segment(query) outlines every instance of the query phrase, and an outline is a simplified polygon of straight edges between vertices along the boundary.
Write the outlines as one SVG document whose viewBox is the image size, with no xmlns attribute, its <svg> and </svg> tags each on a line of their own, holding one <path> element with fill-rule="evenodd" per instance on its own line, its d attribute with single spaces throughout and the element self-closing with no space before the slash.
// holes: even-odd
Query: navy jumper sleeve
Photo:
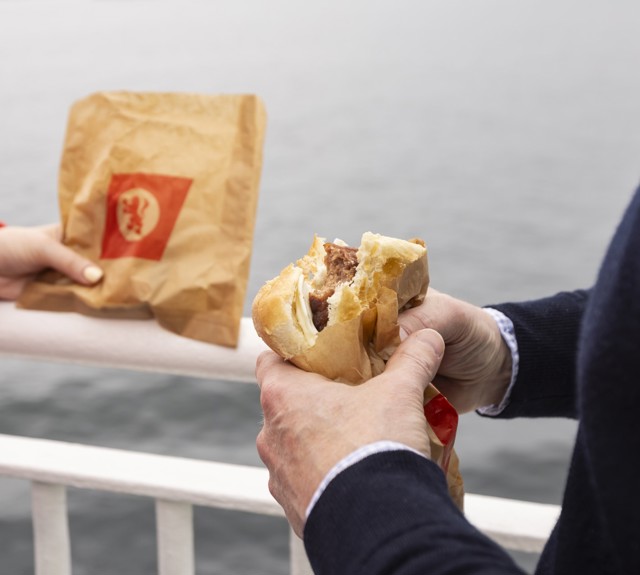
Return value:
<svg viewBox="0 0 640 575">
<path fill-rule="evenodd" d="M 502 312 L 513 322 L 520 360 L 517 379 L 512 389 L 508 405 L 498 417 L 504 418 L 523 417 L 551 417 L 556 416 L 576 418 L 576 358 L 581 321 L 589 298 L 589 291 L 580 290 L 572 292 L 563 292 L 551 297 L 520 303 L 508 303 L 489 306 Z"/>
<path fill-rule="evenodd" d="M 463 573 L 467 575 L 524 575 L 504 551 L 470 524 L 449 497 L 444 474 L 436 464 L 410 451 L 391 451 L 370 456 L 339 474 L 328 486 L 308 518 L 304 532 L 306 550 L 316 575 L 450 575 Z"/>
</svg>

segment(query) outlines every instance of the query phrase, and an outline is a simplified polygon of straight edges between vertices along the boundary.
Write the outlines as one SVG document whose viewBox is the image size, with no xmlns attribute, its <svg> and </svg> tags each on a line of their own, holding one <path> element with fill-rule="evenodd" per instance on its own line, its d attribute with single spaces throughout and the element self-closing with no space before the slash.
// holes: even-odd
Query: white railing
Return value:
<svg viewBox="0 0 640 575">
<path fill-rule="evenodd" d="M 283 512 L 268 492 L 266 469 L 96 447 L 47 440 L 0 435 L 0 475 L 32 481 L 32 504 L 37 575 L 69 575 L 71 571 L 70 548 L 66 503 L 66 486 L 140 495 L 155 498 L 159 575 L 193 575 L 194 569 L 192 506 L 197 505 L 282 516 Z M 152 321 L 102 320 L 79 315 L 16 310 L 12 303 L 0 302 L 0 355 L 167 373 L 242 382 L 254 382 L 255 358 L 265 347 L 255 333 L 249 318 L 243 318 L 238 349 L 222 348 L 178 337 L 160 328 Z M 559 514 L 559 506 L 468 494 L 465 498 L 465 513 L 473 524 L 506 548 L 530 552 L 540 552 Z M 307 575 L 311 572 L 301 541 L 290 532 L 290 574 Z"/>
</svg>

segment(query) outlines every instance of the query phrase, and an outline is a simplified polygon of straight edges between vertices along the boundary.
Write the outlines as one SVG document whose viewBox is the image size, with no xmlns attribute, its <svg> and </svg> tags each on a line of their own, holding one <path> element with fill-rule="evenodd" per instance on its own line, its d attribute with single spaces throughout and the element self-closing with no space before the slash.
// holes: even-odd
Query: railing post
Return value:
<svg viewBox="0 0 640 575">
<path fill-rule="evenodd" d="M 194 575 L 194 552 L 193 519 L 192 505 L 186 503 L 156 499 L 156 513 L 158 560 L 159 575 Z"/>
<path fill-rule="evenodd" d="M 35 575 L 71 575 L 71 558 L 69 532 L 66 499 L 66 491 L 64 486 L 38 482 L 32 482 L 32 514 L 34 533 L 35 559 Z"/>
<path fill-rule="evenodd" d="M 303 542 L 295 533 L 291 528 L 290 531 L 290 575 L 313 575 L 313 572 L 307 557 Z"/>
</svg>

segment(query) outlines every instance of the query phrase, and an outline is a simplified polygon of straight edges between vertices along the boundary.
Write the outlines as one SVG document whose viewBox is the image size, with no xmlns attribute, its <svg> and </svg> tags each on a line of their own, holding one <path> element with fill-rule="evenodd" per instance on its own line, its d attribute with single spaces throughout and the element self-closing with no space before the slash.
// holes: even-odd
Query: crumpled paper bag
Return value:
<svg viewBox="0 0 640 575">
<path fill-rule="evenodd" d="M 159 324 L 178 334 L 198 340 L 228 346 L 236 346 L 249 274 L 266 117 L 262 102 L 254 95 L 211 95 L 168 93 L 99 92 L 75 103 L 70 112 L 59 177 L 59 198 L 64 244 L 98 264 L 105 271 L 103 282 L 91 288 L 74 284 L 57 272 L 46 271 L 27 287 L 18 303 L 23 308 L 78 312 L 94 316 L 114 318 L 155 318 Z"/>
</svg>

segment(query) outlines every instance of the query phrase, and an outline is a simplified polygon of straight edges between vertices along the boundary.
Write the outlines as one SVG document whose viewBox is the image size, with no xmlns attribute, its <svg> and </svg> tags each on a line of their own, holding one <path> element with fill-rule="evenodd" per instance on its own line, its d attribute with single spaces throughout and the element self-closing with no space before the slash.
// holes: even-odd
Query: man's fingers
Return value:
<svg viewBox="0 0 640 575">
<path fill-rule="evenodd" d="M 304 377 L 306 382 L 317 381 L 330 381 L 323 376 L 315 373 L 306 372 L 287 361 L 274 352 L 268 350 L 263 352 L 257 357 L 256 368 L 256 376 L 261 387 L 267 377 L 279 381 L 285 379 L 293 385 L 295 385 L 300 377 Z"/>
<path fill-rule="evenodd" d="M 437 332 L 431 329 L 423 329 L 415 332 L 402 343 L 390 359 L 385 370 L 386 374 L 395 375 L 398 379 L 414 381 L 418 381 L 424 390 L 435 377 L 444 353 L 445 345 L 442 336 Z"/>
<path fill-rule="evenodd" d="M 425 300 L 420 306 L 408 309 L 399 315 L 398 320 L 400 328 L 400 336 L 403 341 L 412 333 L 427 328 L 439 329 L 439 327 L 433 324 L 433 318 L 431 318 L 434 300 L 441 294 L 429 286 Z"/>
<path fill-rule="evenodd" d="M 93 285 L 102 279 L 103 275 L 102 270 L 89 260 L 84 258 L 65 246 L 52 239 L 51 241 L 42 242 L 41 251 L 42 265 L 53 268 L 79 283 L 86 285 Z"/>
<path fill-rule="evenodd" d="M 262 383 L 266 373 L 273 368 L 279 365 L 283 365 L 284 361 L 281 357 L 272 351 L 263 351 L 258 357 L 256 363 L 256 369 L 255 371 L 257 380 L 259 387 L 262 387 Z"/>
<path fill-rule="evenodd" d="M 425 322 L 426 318 L 419 308 L 414 308 L 401 314 L 398 321 L 400 328 L 400 337 L 403 342 L 410 334 L 426 328 L 427 326 Z"/>
</svg>

